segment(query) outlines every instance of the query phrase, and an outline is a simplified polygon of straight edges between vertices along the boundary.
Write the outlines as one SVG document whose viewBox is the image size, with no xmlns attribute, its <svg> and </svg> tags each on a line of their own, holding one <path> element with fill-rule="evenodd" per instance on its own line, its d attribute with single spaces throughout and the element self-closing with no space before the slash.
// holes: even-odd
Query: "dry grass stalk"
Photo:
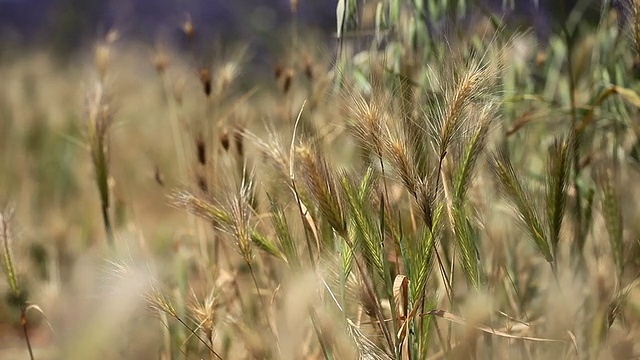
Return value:
<svg viewBox="0 0 640 360">
<path fill-rule="evenodd" d="M 105 229 L 109 246 L 114 246 L 113 232 L 110 213 L 110 189 L 109 182 L 110 178 L 109 163 L 109 132 L 112 125 L 113 118 L 109 98 L 104 87 L 104 83 L 97 83 L 87 99 L 87 120 L 86 124 L 87 140 L 89 147 L 93 166 L 95 179 L 100 197 L 102 214 Z"/>
</svg>

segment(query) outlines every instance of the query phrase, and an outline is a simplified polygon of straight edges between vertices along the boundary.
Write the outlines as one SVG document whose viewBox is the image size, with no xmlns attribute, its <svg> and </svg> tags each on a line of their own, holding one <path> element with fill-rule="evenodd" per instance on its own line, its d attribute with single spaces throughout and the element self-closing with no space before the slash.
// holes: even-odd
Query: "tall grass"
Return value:
<svg viewBox="0 0 640 360">
<path fill-rule="evenodd" d="M 635 223 L 639 156 L 637 54 L 634 19 L 640 4 L 629 0 L 618 11 L 604 7 L 599 25 L 575 21 L 584 9 L 578 6 L 557 21 L 560 30 L 538 54 L 532 33 L 512 31 L 476 1 L 386 1 L 377 3 L 337 2 L 337 38 L 332 61 L 312 45 L 299 22 L 283 38 L 289 49 L 273 62 L 274 78 L 257 84 L 244 75 L 251 63 L 245 50 L 198 54 L 198 27 L 188 17 L 182 28 L 190 50 L 182 53 L 160 46 L 146 63 L 109 38 L 97 48 L 92 66 L 97 77 L 82 115 L 67 121 L 85 130 L 85 143 L 63 127 L 42 136 L 88 147 L 90 157 L 73 157 L 78 188 L 69 206 L 51 203 L 56 222 L 38 216 L 26 193 L 43 185 L 31 179 L 16 198 L 20 215 L 34 230 L 13 246 L 25 251 L 41 243 L 45 257 L 12 255 L 6 214 L 2 216 L 3 267 L 12 299 L 18 297 L 22 319 L 29 306 L 23 288 L 32 287 L 40 309 L 51 315 L 55 337 L 33 344 L 24 321 L 23 332 L 31 357 L 72 356 L 191 358 L 352 358 L 377 359 L 482 358 L 616 358 L 634 351 L 630 345 L 637 338 L 638 228 Z M 0 93 L 0 103 L 13 107 L 8 150 L 20 155 L 22 137 L 39 124 L 15 125 L 27 115 L 24 103 L 35 103 L 53 118 L 60 107 L 26 94 Z M 128 293 L 117 307 L 117 297 L 104 296 L 101 307 L 83 313 L 84 303 L 115 276 Z M 13 168 L 17 178 L 29 179 L 29 166 L 40 166 L 37 153 L 0 165 L 0 174 Z M 17 264 L 45 268 L 43 276 L 19 282 Z M 110 331 L 121 325 L 122 332 L 107 334 L 95 331 L 103 319 Z M 483 20 L 475 23 L 462 15 L 478 8 Z M 442 26 L 467 20 L 468 32 Z M 70 241 L 105 237 L 111 250 L 104 253 L 101 241 Z M 88 344 L 74 344 L 73 334 L 81 332 Z M 3 197 L 21 186 L 9 181 Z M 291 1 L 293 16 L 304 3 Z M 77 92 L 60 80 L 60 91 Z M 141 315 L 132 321 L 115 313 Z M 107 269 L 100 277 L 88 270 Z"/>
</svg>

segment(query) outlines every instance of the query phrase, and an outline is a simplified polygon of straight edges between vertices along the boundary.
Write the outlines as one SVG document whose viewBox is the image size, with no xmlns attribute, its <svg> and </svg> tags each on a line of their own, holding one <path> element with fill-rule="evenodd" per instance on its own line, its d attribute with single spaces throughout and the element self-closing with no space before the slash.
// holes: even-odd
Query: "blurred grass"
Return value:
<svg viewBox="0 0 640 360">
<path fill-rule="evenodd" d="M 210 55 L 119 41 L 114 33 L 66 66 L 51 60 L 46 52 L 31 51 L 0 62 L 0 160 L 0 201 L 13 205 L 4 209 L 3 261 L 7 282 L 0 282 L 0 292 L 26 295 L 0 304 L 0 358 L 27 358 L 20 317 L 23 313 L 35 358 L 352 358 L 385 359 L 548 357 L 579 358 L 631 358 L 638 355 L 638 241 L 637 210 L 639 82 L 634 71 L 639 57 L 632 21 L 640 4 L 632 1 L 618 13 L 604 8 L 600 24 L 578 23 L 579 6 L 561 22 L 543 50 L 531 33 L 504 29 L 496 18 L 467 23 L 466 31 L 433 31 L 435 24 L 456 23 L 473 1 L 384 1 L 377 5 L 338 1 L 336 61 L 300 28 L 282 36 L 285 51 L 274 55 L 273 76 L 255 80 L 250 53 L 240 46 L 215 54 L 210 62 L 197 61 Z M 101 129 L 95 115 L 104 112 L 113 122 Z M 105 92 L 98 102 L 90 102 L 96 84 Z M 186 21 L 186 41 L 197 26 Z M 104 170 L 105 182 L 95 183 L 95 176 Z M 103 205 L 111 225 L 103 224 Z M 113 247 L 106 246 L 112 228 Z"/>
</svg>

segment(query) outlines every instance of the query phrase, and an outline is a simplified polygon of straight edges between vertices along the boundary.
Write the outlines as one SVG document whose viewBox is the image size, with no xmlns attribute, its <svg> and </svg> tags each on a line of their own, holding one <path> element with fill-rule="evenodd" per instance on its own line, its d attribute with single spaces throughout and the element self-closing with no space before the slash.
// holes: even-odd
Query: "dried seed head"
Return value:
<svg viewBox="0 0 640 360">
<path fill-rule="evenodd" d="M 161 74 L 165 72 L 170 63 L 170 60 L 167 54 L 163 51 L 158 51 L 155 55 L 153 59 L 153 63 L 156 70 L 159 74 Z"/>
<path fill-rule="evenodd" d="M 107 69 L 108 71 L 110 56 L 110 47 L 106 44 L 99 44 L 95 51 L 95 64 L 99 74 L 101 80 L 105 80 Z"/>
<path fill-rule="evenodd" d="M 244 128 L 240 126 L 238 126 L 234 132 L 234 142 L 239 156 L 242 157 L 244 156 Z"/>
<path fill-rule="evenodd" d="M 378 101 L 365 99 L 362 95 L 358 93 L 354 97 L 352 102 L 348 104 L 348 110 L 353 121 L 352 129 L 354 133 L 363 144 L 377 155 L 380 155 L 382 151 L 382 144 L 384 124 L 384 109 L 378 106 Z"/>
<path fill-rule="evenodd" d="M 296 150 L 301 166 L 301 173 L 307 188 L 309 192 L 317 203 L 321 212 L 326 218 L 331 226 L 339 233 L 343 235 L 346 230 L 346 226 L 343 209 L 336 188 L 336 182 L 330 170 L 329 164 L 316 152 L 308 146 L 301 146 Z"/>
<path fill-rule="evenodd" d="M 404 143 L 397 139 L 390 139 L 387 144 L 387 152 L 403 184 L 409 193 L 415 198 L 417 197 L 419 185 L 418 176 L 407 151 L 407 144 Z"/>
<path fill-rule="evenodd" d="M 307 53 L 304 58 L 304 73 L 309 80 L 312 81 L 314 76 L 313 75 L 313 65 L 310 57 Z"/>
<path fill-rule="evenodd" d="M 237 77 L 239 73 L 239 63 L 235 61 L 228 61 L 223 66 L 219 68 L 218 73 L 216 85 L 216 91 L 222 91 L 226 89 Z"/>
<path fill-rule="evenodd" d="M 100 41 L 96 47 L 94 54 L 94 62 L 99 75 L 99 79 L 104 82 L 106 74 L 110 64 L 110 52 L 112 44 L 119 39 L 119 34 L 116 30 L 112 30 L 108 32 L 103 41 Z"/>
<path fill-rule="evenodd" d="M 192 41 L 195 36 L 195 31 L 192 20 L 191 20 L 190 16 L 187 16 L 187 18 L 183 24 L 182 29 L 189 41 Z"/>
<path fill-rule="evenodd" d="M 290 4 L 292 13 L 297 14 L 299 2 L 298 0 L 290 0 Z"/>
<path fill-rule="evenodd" d="M 535 61 L 537 66 L 542 66 L 546 63 L 547 59 L 547 53 L 543 51 L 539 51 L 536 56 L 536 57 Z"/>
<path fill-rule="evenodd" d="M 230 141 L 228 131 L 225 129 L 223 129 L 220 136 L 220 142 L 222 146 L 225 151 L 228 151 L 230 145 Z"/>
<path fill-rule="evenodd" d="M 199 73 L 200 80 L 202 84 L 205 95 L 208 96 L 211 94 L 212 88 L 212 76 L 210 70 L 206 68 L 202 68 Z"/>
<path fill-rule="evenodd" d="M 199 164 L 204 166 L 205 164 L 206 166 L 206 144 L 204 139 L 201 133 L 200 132 L 197 136 L 196 141 L 196 145 L 197 159 Z"/>
<path fill-rule="evenodd" d="M 274 76 L 276 80 L 279 80 L 283 73 L 283 67 L 279 64 L 277 64 L 274 68 Z"/>
<path fill-rule="evenodd" d="M 289 163 L 288 158 L 283 150 L 278 137 L 274 129 L 269 129 L 269 140 L 265 141 L 256 135 L 248 131 L 243 132 L 243 137 L 247 137 L 251 143 L 256 145 L 263 155 L 265 160 L 269 160 L 273 162 L 282 175 L 289 176 Z"/>
<path fill-rule="evenodd" d="M 212 339 L 215 331 L 214 322 L 216 315 L 216 310 L 218 306 L 218 296 L 213 289 L 204 299 L 200 300 L 192 289 L 191 300 L 191 304 L 189 305 L 189 309 L 194 318 L 204 331 L 208 339 Z"/>
<path fill-rule="evenodd" d="M 208 191 L 208 186 L 206 178 L 201 174 L 196 174 L 196 182 L 198 187 L 203 193 L 207 193 Z"/>
<path fill-rule="evenodd" d="M 283 93 L 287 94 L 290 89 L 294 75 L 295 75 L 293 70 L 291 69 L 286 69 L 288 70 L 284 73 L 283 86 Z"/>
<path fill-rule="evenodd" d="M 618 14 L 618 24 L 619 30 L 626 31 L 630 38 L 636 52 L 640 54 L 640 1 L 634 0 L 621 0 L 617 1 L 612 1 L 611 4 L 612 8 L 615 9 Z"/>
</svg>

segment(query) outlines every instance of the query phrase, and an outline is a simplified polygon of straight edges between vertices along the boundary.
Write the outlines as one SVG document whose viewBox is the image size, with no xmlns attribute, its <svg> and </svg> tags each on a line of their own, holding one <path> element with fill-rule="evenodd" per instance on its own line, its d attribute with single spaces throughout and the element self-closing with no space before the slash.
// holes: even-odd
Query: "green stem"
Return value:
<svg viewBox="0 0 640 360">
<path fill-rule="evenodd" d="M 562 29 L 565 36 L 567 51 L 567 66 L 569 85 L 571 126 L 571 130 L 575 137 L 572 142 L 573 168 L 573 183 L 575 191 L 576 201 L 576 216 L 575 239 L 576 244 L 582 243 L 583 223 L 581 192 L 580 187 L 578 183 L 580 171 L 580 135 L 577 129 L 577 114 L 575 94 L 576 87 L 575 80 L 573 77 L 573 63 L 571 55 L 573 47 L 571 37 L 565 24 L 563 24 Z"/>
<path fill-rule="evenodd" d="M 246 263 L 249 268 L 249 270 L 261 304 L 264 311 L 265 319 L 272 335 L 276 341 L 276 347 L 280 350 L 279 344 L 275 330 L 271 323 L 267 309 L 268 309 L 266 303 L 265 303 L 260 290 L 251 261 L 246 261 Z"/>
</svg>

